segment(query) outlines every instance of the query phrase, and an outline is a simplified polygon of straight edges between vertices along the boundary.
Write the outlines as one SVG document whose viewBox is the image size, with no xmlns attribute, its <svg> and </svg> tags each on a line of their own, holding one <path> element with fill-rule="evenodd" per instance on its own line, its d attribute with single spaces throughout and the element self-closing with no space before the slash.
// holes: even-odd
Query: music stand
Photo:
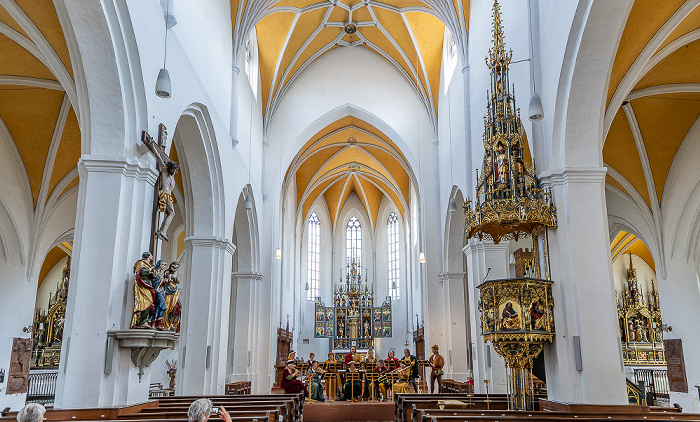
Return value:
<svg viewBox="0 0 700 422">
<path fill-rule="evenodd" d="M 429 380 L 430 379 L 425 376 L 425 369 L 428 368 L 432 371 L 432 368 L 429 361 L 427 360 L 418 360 L 417 364 L 420 369 L 419 372 L 419 376 L 421 380 L 421 382 L 417 384 L 422 387 L 423 386 L 423 382 L 425 382 L 426 390 L 425 389 L 426 394 L 429 391 L 427 387 L 427 380 Z"/>
<path fill-rule="evenodd" d="M 323 375 L 323 379 L 325 382 L 326 393 L 330 401 L 334 401 L 337 393 L 338 380 L 339 376 L 337 372 L 332 372 L 328 371 Z"/>
<path fill-rule="evenodd" d="M 362 388 L 361 384 L 362 380 L 362 374 L 359 372 L 354 372 L 346 371 L 345 376 L 345 383 L 350 382 L 351 394 L 351 399 L 355 399 L 355 388 L 354 386 L 355 382 L 360 383 L 360 391 L 358 392 L 358 396 L 361 396 L 362 392 Z"/>
<path fill-rule="evenodd" d="M 387 360 L 386 362 L 385 360 L 385 365 L 386 365 L 389 371 L 390 371 L 394 370 L 397 366 L 397 361 L 391 360 Z"/>
<path fill-rule="evenodd" d="M 303 363 L 298 363 L 296 366 L 297 370 L 301 373 L 299 374 L 305 374 L 307 371 L 309 367 L 309 364 L 305 362 Z"/>
<path fill-rule="evenodd" d="M 394 398 L 393 385 L 400 379 L 399 374 L 398 372 L 391 371 L 386 373 L 385 372 L 389 384 L 390 385 L 386 386 L 387 395 L 391 392 L 392 399 Z"/>
<path fill-rule="evenodd" d="M 368 372 L 365 374 L 366 378 L 366 386 L 369 390 L 370 396 L 371 401 L 377 401 L 377 394 L 378 386 L 374 384 L 378 381 L 380 374 L 373 372 Z"/>
</svg>

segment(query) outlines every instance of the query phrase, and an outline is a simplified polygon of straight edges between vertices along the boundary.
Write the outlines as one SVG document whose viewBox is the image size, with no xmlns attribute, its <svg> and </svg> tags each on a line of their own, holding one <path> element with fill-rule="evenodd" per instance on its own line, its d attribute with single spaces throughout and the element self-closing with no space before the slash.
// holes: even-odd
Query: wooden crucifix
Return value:
<svg viewBox="0 0 700 422">
<path fill-rule="evenodd" d="M 159 176 L 156 182 L 156 189 L 154 191 L 154 197 L 150 245 L 149 249 L 154 256 L 156 256 L 156 240 L 161 239 L 167 242 L 169 240 L 167 236 L 167 231 L 174 216 L 174 207 L 172 193 L 176 185 L 174 177 L 178 171 L 178 164 L 170 159 L 165 152 L 165 142 L 167 138 L 167 129 L 163 124 L 159 124 L 159 133 L 157 144 L 150 135 L 145 131 L 143 131 L 141 140 L 156 159 Z M 159 228 L 157 230 L 158 216 L 158 212 L 166 214 Z"/>
</svg>

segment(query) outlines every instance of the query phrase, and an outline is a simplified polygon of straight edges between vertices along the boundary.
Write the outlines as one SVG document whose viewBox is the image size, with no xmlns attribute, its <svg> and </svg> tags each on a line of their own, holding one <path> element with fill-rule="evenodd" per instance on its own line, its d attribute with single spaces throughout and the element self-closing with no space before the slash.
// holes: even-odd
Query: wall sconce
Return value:
<svg viewBox="0 0 700 422">
<path fill-rule="evenodd" d="M 420 252 L 419 257 L 419 261 L 422 265 L 423 264 L 427 261 L 426 260 L 424 252 Z"/>
<path fill-rule="evenodd" d="M 281 260 L 282 255 L 281 254 L 281 249 L 279 248 L 277 248 L 275 255 L 275 259 L 277 260 Z"/>
</svg>

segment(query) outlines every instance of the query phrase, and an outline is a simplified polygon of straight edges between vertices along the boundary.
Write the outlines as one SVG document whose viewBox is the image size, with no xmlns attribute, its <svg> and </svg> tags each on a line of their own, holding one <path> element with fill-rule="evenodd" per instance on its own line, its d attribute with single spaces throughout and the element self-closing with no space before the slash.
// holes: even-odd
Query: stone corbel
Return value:
<svg viewBox="0 0 700 422">
<path fill-rule="evenodd" d="M 139 382 L 140 382 L 145 368 L 149 366 L 158 356 L 163 349 L 174 347 L 175 343 L 179 338 L 179 334 L 171 331 L 162 331 L 146 329 L 132 329 L 128 330 L 108 331 L 108 336 L 115 338 L 118 342 L 118 347 L 131 349 L 131 360 L 138 369 Z"/>
</svg>

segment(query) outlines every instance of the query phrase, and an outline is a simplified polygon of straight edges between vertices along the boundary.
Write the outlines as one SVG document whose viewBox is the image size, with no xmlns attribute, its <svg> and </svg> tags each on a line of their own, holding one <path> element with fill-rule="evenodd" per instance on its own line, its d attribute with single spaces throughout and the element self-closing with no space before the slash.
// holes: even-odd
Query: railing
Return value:
<svg viewBox="0 0 700 422">
<path fill-rule="evenodd" d="M 56 384 L 58 372 L 42 372 L 40 373 L 29 373 L 28 389 L 26 401 L 28 403 L 37 403 L 44 404 L 53 403 L 55 396 Z"/>
<path fill-rule="evenodd" d="M 657 406 L 669 406 L 670 401 L 669 392 L 669 386 L 667 372 L 666 370 L 638 369 L 634 369 L 635 383 L 644 382 L 647 392 L 647 404 Z"/>
</svg>

